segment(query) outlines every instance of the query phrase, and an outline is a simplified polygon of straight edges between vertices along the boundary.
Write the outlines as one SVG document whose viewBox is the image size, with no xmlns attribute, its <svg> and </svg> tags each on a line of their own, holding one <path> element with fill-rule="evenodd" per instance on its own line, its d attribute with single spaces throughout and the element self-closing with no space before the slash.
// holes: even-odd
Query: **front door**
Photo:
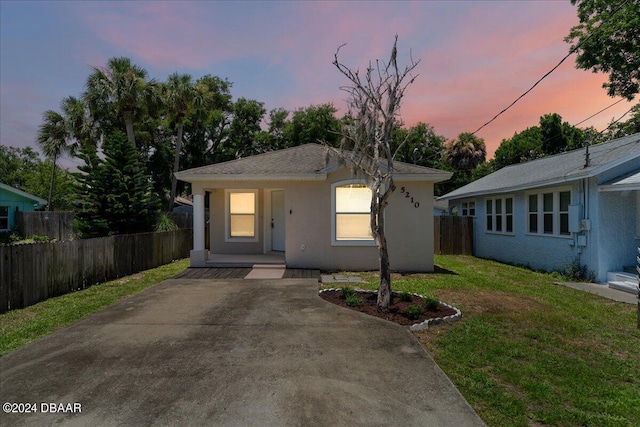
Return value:
<svg viewBox="0 0 640 427">
<path fill-rule="evenodd" d="M 285 203 L 284 190 L 271 191 L 271 232 L 272 250 L 284 252 L 285 250 Z"/>
</svg>

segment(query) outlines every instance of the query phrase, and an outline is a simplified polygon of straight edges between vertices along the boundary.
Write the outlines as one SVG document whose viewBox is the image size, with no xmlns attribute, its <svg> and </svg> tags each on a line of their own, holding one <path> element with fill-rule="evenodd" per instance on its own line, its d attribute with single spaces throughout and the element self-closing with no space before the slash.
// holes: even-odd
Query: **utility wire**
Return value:
<svg viewBox="0 0 640 427">
<path fill-rule="evenodd" d="M 625 98 L 621 98 L 621 99 L 615 102 L 595 113 L 583 120 L 579 122 L 572 126 L 576 127 L 581 124 L 587 121 L 603 112 L 612 107 L 625 100 Z"/>
<path fill-rule="evenodd" d="M 561 61 L 539 79 L 526 91 L 517 98 L 510 104 L 491 119 L 472 133 L 473 136 L 482 129 L 494 121 L 500 116 L 507 111 L 521 99 L 529 93 L 540 83 L 563 63 L 589 39 L 594 36 L 595 32 L 592 32 L 584 39 L 570 50 L 568 54 L 560 60 Z M 609 16 L 605 22 L 609 20 L 620 10 L 627 4 L 629 0 L 626 0 L 617 7 Z"/>
</svg>

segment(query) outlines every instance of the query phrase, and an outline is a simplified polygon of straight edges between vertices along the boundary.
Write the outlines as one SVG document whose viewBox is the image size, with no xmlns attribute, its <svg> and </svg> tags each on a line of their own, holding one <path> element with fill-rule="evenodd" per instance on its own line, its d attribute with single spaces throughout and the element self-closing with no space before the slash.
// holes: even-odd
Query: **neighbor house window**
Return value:
<svg viewBox="0 0 640 427">
<path fill-rule="evenodd" d="M 363 183 L 355 182 L 348 183 L 337 183 L 332 186 L 332 193 L 333 219 L 332 223 L 334 244 L 351 244 L 355 245 L 364 244 L 370 244 L 374 242 L 371 231 L 370 222 L 370 207 L 372 194 L 371 189 Z"/>
<path fill-rule="evenodd" d="M 257 190 L 226 190 L 226 238 L 230 241 L 257 241 Z"/>
<path fill-rule="evenodd" d="M 9 207 L 7 206 L 0 206 L 0 230 L 8 230 L 9 226 Z"/>
<path fill-rule="evenodd" d="M 462 202 L 462 208 L 461 210 L 462 216 L 475 216 L 475 201 L 469 201 L 467 202 Z"/>
<path fill-rule="evenodd" d="M 570 235 L 569 228 L 569 206 L 571 202 L 571 192 L 565 190 L 561 191 L 553 191 L 531 194 L 527 195 L 527 227 L 528 233 L 546 235 Z"/>
<path fill-rule="evenodd" d="M 489 232 L 510 234 L 513 233 L 513 197 L 502 197 L 498 198 L 486 199 L 486 231 Z"/>
</svg>

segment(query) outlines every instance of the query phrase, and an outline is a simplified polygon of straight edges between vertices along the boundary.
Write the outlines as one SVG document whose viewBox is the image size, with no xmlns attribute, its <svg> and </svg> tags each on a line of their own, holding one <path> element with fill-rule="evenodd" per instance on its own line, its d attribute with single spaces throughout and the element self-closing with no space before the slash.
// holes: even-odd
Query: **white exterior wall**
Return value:
<svg viewBox="0 0 640 427">
<path fill-rule="evenodd" d="M 285 254 L 287 266 L 291 268 L 312 268 L 326 270 L 379 270 L 378 248 L 375 244 L 367 246 L 336 246 L 332 244 L 331 220 L 333 215 L 331 206 L 332 184 L 353 179 L 348 169 L 341 169 L 329 175 L 326 181 L 228 182 L 217 182 L 213 184 L 198 184 L 194 186 L 210 192 L 210 253 L 257 254 L 270 251 L 269 223 L 270 219 L 268 200 L 271 188 L 285 190 L 285 207 L 286 225 Z M 423 272 L 433 271 L 433 182 L 404 182 L 398 181 L 386 211 L 385 226 L 388 244 L 391 270 Z M 258 189 L 258 242 L 225 242 L 225 189 L 239 189 Z M 410 198 L 401 193 L 401 186 L 410 193 Z"/>
</svg>

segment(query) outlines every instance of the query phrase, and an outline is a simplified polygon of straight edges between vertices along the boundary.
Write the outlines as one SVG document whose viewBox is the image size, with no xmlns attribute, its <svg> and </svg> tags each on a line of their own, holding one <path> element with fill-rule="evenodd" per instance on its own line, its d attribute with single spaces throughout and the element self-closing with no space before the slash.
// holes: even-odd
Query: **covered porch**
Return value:
<svg viewBox="0 0 640 427">
<path fill-rule="evenodd" d="M 256 265 L 286 267 L 285 236 L 284 190 L 280 188 L 264 187 L 253 183 L 248 186 L 240 186 L 228 185 L 194 188 L 193 201 L 193 249 L 190 253 L 191 267 L 208 268 L 251 268 Z M 205 204 L 209 202 L 209 217 L 207 222 Z"/>
<path fill-rule="evenodd" d="M 640 255 L 640 220 L 640 170 L 636 170 L 599 185 L 598 190 L 601 194 L 615 197 L 614 202 L 619 211 L 628 211 L 628 221 L 619 218 L 617 222 L 622 231 L 617 236 L 610 232 L 619 240 L 623 240 L 626 244 L 624 248 L 625 256 L 623 265 L 616 270 L 607 272 L 607 283 L 610 288 L 620 290 L 637 295 L 639 291 L 638 284 L 637 260 Z"/>
</svg>

